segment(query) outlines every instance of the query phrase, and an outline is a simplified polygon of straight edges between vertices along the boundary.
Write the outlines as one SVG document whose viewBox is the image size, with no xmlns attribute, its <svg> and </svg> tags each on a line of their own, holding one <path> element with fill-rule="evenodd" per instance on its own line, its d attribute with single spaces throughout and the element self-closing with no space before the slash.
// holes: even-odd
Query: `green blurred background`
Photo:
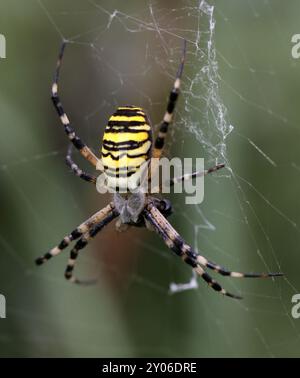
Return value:
<svg viewBox="0 0 300 378">
<path fill-rule="evenodd" d="M 299 266 L 300 258 L 299 238 L 300 134 L 298 102 L 300 90 L 298 76 L 300 61 L 291 58 L 291 36 L 300 32 L 299 19 L 300 1 L 221 0 L 208 2 L 214 6 L 215 33 L 213 37 L 217 52 L 219 96 L 228 111 L 225 121 L 235 127 L 225 140 L 218 127 L 217 107 L 213 105 L 214 114 L 205 113 L 211 82 L 201 81 L 208 51 L 209 19 L 199 8 L 200 1 L 129 1 L 34 1 L 0 0 L 0 31 L 7 39 L 7 58 L 0 60 L 0 95 L 1 135 L 0 142 L 1 218 L 0 291 L 7 299 L 7 319 L 0 319 L 0 356 L 38 357 L 155 356 L 181 357 L 220 356 L 300 356 L 300 321 L 291 317 L 291 296 L 300 290 Z M 241 280 L 217 278 L 229 290 L 241 293 L 245 298 L 239 302 L 221 297 L 200 281 L 198 289 L 169 295 L 169 282 L 188 282 L 191 271 L 168 251 L 156 235 L 137 229 L 121 235 L 110 226 L 82 253 L 76 270 L 79 276 L 99 275 L 99 283 L 94 287 L 85 288 L 72 286 L 63 277 L 68 251 L 39 269 L 33 264 L 34 258 L 56 244 L 66 234 L 109 200 L 108 196 L 100 196 L 93 187 L 72 175 L 64 163 L 67 141 L 50 101 L 50 87 L 61 38 L 69 39 L 60 88 L 65 107 L 76 129 L 86 142 L 98 152 L 106 120 L 118 105 L 131 103 L 145 107 L 149 112 L 154 125 L 159 124 L 176 69 L 183 38 L 188 38 L 188 53 L 182 95 L 168 145 L 169 156 L 204 157 L 208 166 L 225 158 L 229 169 L 205 180 L 205 203 L 195 207 L 185 205 L 183 195 L 170 195 L 176 210 L 170 220 L 187 241 L 213 260 L 232 269 L 246 271 L 283 270 L 285 278 L 273 280 Z M 75 160 L 88 171 L 92 169 L 76 154 Z M 187 123 L 195 120 L 194 129 Z"/>
</svg>

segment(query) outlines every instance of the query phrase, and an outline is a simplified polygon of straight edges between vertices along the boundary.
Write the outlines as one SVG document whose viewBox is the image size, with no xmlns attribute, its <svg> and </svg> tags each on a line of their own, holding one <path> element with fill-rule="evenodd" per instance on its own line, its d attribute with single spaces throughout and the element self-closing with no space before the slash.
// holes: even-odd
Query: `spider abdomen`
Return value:
<svg viewBox="0 0 300 378">
<path fill-rule="evenodd" d="M 111 116 L 105 129 L 102 146 L 102 162 L 107 179 L 108 186 L 115 189 L 134 189 L 137 185 L 141 173 L 141 169 L 150 159 L 152 143 L 152 130 L 147 115 L 141 108 L 133 106 L 124 106 L 118 108 L 116 112 Z"/>
</svg>

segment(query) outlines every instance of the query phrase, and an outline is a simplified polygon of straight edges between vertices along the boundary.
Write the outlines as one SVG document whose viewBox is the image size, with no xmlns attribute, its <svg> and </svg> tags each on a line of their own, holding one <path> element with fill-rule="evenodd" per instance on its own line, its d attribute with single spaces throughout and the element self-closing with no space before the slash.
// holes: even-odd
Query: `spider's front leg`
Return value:
<svg viewBox="0 0 300 378">
<path fill-rule="evenodd" d="M 99 159 L 96 156 L 91 150 L 76 134 L 70 123 L 69 119 L 63 107 L 62 103 L 58 94 L 58 85 L 60 70 L 65 49 L 66 45 L 65 40 L 62 44 L 59 55 L 55 72 L 54 81 L 52 85 L 52 94 L 51 98 L 55 108 L 60 118 L 62 124 L 67 135 L 69 139 L 75 147 L 81 154 L 85 158 L 92 164 L 96 167 L 99 163 Z"/>
<path fill-rule="evenodd" d="M 94 176 L 85 172 L 81 169 L 78 166 L 73 160 L 72 155 L 73 148 L 73 144 L 70 144 L 68 150 L 65 161 L 67 165 L 77 177 L 79 177 L 85 181 L 92 183 L 96 185 L 96 181 L 98 179 Z"/>
<path fill-rule="evenodd" d="M 210 287 L 224 295 L 237 299 L 241 299 L 241 297 L 230 293 L 223 289 L 220 284 L 210 277 L 207 272 L 206 273 L 202 267 L 209 268 L 222 275 L 239 278 L 261 278 L 281 276 L 284 274 L 280 273 L 246 273 L 234 272 L 220 266 L 208 260 L 194 251 L 184 240 L 170 224 L 155 206 L 150 202 L 144 211 L 144 216 L 152 225 L 156 231 L 163 239 L 166 245 L 179 256 L 189 265 L 192 266 L 193 270 L 203 279 L 207 282 Z"/>
<path fill-rule="evenodd" d="M 174 111 L 179 94 L 180 90 L 181 78 L 184 66 L 185 59 L 186 53 L 186 40 L 184 40 L 183 50 L 180 64 L 178 69 L 173 87 L 170 93 L 166 111 L 164 115 L 163 120 L 160 125 L 158 135 L 155 140 L 153 152 L 153 158 L 161 158 L 162 154 L 165 143 L 165 139 L 168 131 L 169 126 L 172 121 Z"/>
</svg>

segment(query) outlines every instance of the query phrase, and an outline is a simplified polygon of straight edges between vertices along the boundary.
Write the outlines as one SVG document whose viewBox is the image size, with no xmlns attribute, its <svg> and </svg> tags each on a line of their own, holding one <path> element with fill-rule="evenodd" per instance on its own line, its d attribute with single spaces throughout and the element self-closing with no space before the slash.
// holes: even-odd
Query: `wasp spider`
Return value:
<svg viewBox="0 0 300 378">
<path fill-rule="evenodd" d="M 225 276 L 236 277 L 240 278 L 247 277 L 255 278 L 280 276 L 282 273 L 242 273 L 230 271 L 200 255 L 189 245 L 185 241 L 166 219 L 172 212 L 171 203 L 167 200 L 158 198 L 146 193 L 128 191 L 127 195 L 123 196 L 117 190 L 114 194 L 111 202 L 77 227 L 56 246 L 40 257 L 36 259 L 36 264 L 41 265 L 67 248 L 71 242 L 77 240 L 71 251 L 65 273 L 65 278 L 74 283 L 89 283 L 93 281 L 81 281 L 73 275 L 74 266 L 79 253 L 106 225 L 118 217 L 117 225 L 120 230 L 129 226 L 146 226 L 156 231 L 162 238 L 167 247 L 171 250 L 187 264 L 214 290 L 224 295 L 237 299 L 241 297 L 228 292 L 206 272 L 205 267 Z M 149 161 L 153 158 L 161 158 L 168 129 L 173 117 L 173 113 L 179 93 L 186 51 L 186 41 L 184 45 L 182 57 L 173 87 L 170 93 L 166 111 L 153 146 L 152 137 L 152 130 L 146 114 L 142 108 L 135 106 L 122 106 L 111 116 L 105 129 L 100 160 L 77 135 L 71 125 L 58 94 L 58 82 L 61 64 L 66 44 L 64 41 L 61 48 L 56 68 L 54 82 L 52 86 L 52 101 L 67 135 L 71 143 L 81 154 L 86 159 L 95 167 L 101 166 L 109 184 L 122 187 L 124 179 L 133 179 L 132 183 L 142 164 Z M 81 170 L 72 159 L 70 147 L 65 161 L 75 175 L 90 183 L 96 184 L 96 177 Z M 176 182 L 192 179 L 197 176 L 209 174 L 223 168 L 225 164 L 220 164 L 203 172 L 197 172 L 172 179 L 170 185 Z"/>
</svg>

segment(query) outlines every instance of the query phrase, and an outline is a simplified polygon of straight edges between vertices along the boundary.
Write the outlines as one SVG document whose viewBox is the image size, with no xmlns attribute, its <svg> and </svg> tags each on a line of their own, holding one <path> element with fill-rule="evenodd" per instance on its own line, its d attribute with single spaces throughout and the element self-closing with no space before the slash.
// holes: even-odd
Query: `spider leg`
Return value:
<svg viewBox="0 0 300 378">
<path fill-rule="evenodd" d="M 185 59 L 186 53 L 186 40 L 184 40 L 184 44 L 183 49 L 181 61 L 179 67 L 173 87 L 170 93 L 166 112 L 161 123 L 159 128 L 159 132 L 154 144 L 153 154 L 153 158 L 160 158 L 164 147 L 166 135 L 167 135 L 169 124 L 172 122 L 173 114 L 179 93 L 180 89 L 181 78 L 184 66 Z"/>
<path fill-rule="evenodd" d="M 180 257 L 182 257 L 183 261 L 192 267 L 194 272 L 198 275 L 214 290 L 226 296 L 236 299 L 242 299 L 242 297 L 231 293 L 227 291 L 202 268 L 195 259 L 186 255 L 181 249 L 177 247 L 175 243 L 171 240 L 163 226 L 161 225 L 159 220 L 152 214 L 151 210 L 144 209 L 144 214 L 146 218 L 152 225 L 155 230 L 163 239 L 167 247 L 177 254 Z M 153 206 L 152 209 L 156 207 Z"/>
<path fill-rule="evenodd" d="M 103 229 L 103 227 L 107 225 L 114 219 L 118 216 L 118 213 L 114 210 L 105 218 L 100 222 L 95 225 L 85 233 L 83 235 L 77 242 L 70 252 L 70 256 L 68 262 L 65 272 L 65 278 L 73 283 L 85 285 L 93 284 L 97 281 L 96 279 L 86 280 L 80 280 L 73 276 L 73 271 L 75 266 L 76 260 L 79 254 L 79 251 L 86 247 L 89 242 Z"/>
<path fill-rule="evenodd" d="M 170 244 L 169 248 L 183 258 L 185 262 L 189 263 L 192 262 L 190 265 L 196 264 L 197 266 L 194 267 L 196 272 L 201 275 L 200 273 L 204 272 L 201 266 L 211 269 L 220 274 L 224 276 L 227 276 L 239 278 L 264 278 L 269 277 L 282 276 L 282 273 L 247 273 L 235 272 L 231 271 L 212 262 L 206 259 L 204 256 L 200 255 L 194 251 L 192 247 L 187 244 L 184 240 L 159 211 L 156 207 L 150 204 L 145 212 L 146 216 L 160 234 L 164 233 L 166 238 L 165 241 L 167 245 Z"/>
<path fill-rule="evenodd" d="M 73 160 L 72 156 L 73 144 L 70 144 L 68 150 L 66 157 L 66 161 L 65 159 L 67 165 L 72 171 L 75 175 L 88 182 L 90 182 L 94 184 L 96 184 L 96 182 L 97 178 L 94 176 L 85 172 L 78 167 L 78 166 Z"/>
<path fill-rule="evenodd" d="M 88 160 L 92 164 L 96 167 L 100 160 L 96 156 L 90 149 L 76 134 L 74 130 L 71 125 L 67 115 L 64 110 L 60 98 L 58 94 L 58 83 L 61 65 L 66 45 L 66 42 L 63 42 L 60 50 L 56 68 L 55 72 L 54 81 L 52 85 L 52 94 L 51 98 L 55 108 L 59 116 L 65 131 L 68 137 L 75 147 L 77 149 L 78 149 L 82 156 Z"/>
<path fill-rule="evenodd" d="M 53 248 L 43 255 L 37 258 L 35 261 L 37 265 L 41 265 L 53 257 L 59 254 L 73 241 L 79 238 L 84 234 L 87 233 L 92 226 L 100 222 L 111 213 L 114 209 L 114 205 L 111 201 L 111 203 L 93 215 L 88 219 L 72 231 L 69 235 L 65 236 L 59 244 Z"/>
<path fill-rule="evenodd" d="M 199 177 L 205 176 L 208 174 L 214 173 L 215 172 L 225 167 L 225 164 L 221 163 L 223 164 L 219 164 L 215 165 L 215 166 L 203 171 L 197 171 L 192 173 L 177 177 L 171 179 L 169 183 L 170 186 L 174 186 L 175 184 L 183 181 L 187 181 L 194 178 Z"/>
<path fill-rule="evenodd" d="M 149 211 L 158 222 L 162 226 L 166 233 L 168 237 L 174 244 L 178 248 L 187 256 L 197 261 L 197 263 L 218 273 L 224 276 L 228 276 L 236 278 L 265 278 L 270 277 L 283 276 L 283 273 L 278 272 L 272 273 L 244 273 L 231 271 L 207 259 L 203 256 L 198 254 L 192 247 L 187 244 L 184 240 L 159 211 L 155 206 L 151 205 Z"/>
</svg>

